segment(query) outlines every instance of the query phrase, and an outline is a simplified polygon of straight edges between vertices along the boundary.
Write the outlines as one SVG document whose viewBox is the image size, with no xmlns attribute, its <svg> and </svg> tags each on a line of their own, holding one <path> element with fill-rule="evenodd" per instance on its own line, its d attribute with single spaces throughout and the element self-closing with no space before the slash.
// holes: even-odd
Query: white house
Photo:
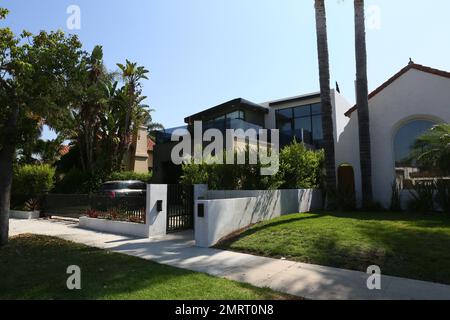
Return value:
<svg viewBox="0 0 450 320">
<path fill-rule="evenodd" d="M 372 177 L 374 200 L 378 202 L 385 207 L 389 207 L 392 192 L 391 187 L 394 180 L 406 181 L 421 176 L 413 165 L 406 164 L 404 160 L 408 153 L 409 149 L 418 136 L 437 123 L 450 122 L 450 73 L 411 63 L 384 83 L 369 95 L 369 105 L 372 163 Z M 344 110 L 340 109 L 340 104 L 335 111 L 337 139 L 336 148 L 336 163 L 337 171 L 343 165 L 350 165 L 354 171 L 355 185 L 357 201 L 361 204 L 361 181 L 359 151 L 358 119 L 357 106 Z"/>
<path fill-rule="evenodd" d="M 369 101 L 372 156 L 372 169 L 374 200 L 387 208 L 390 203 L 392 184 L 396 178 L 403 185 L 421 177 L 421 172 L 410 163 L 404 161 L 412 144 L 417 137 L 435 124 L 442 122 L 450 122 L 450 73 L 411 63 L 370 94 Z M 294 139 L 305 142 L 315 148 L 323 147 L 321 98 L 319 92 L 260 103 L 256 103 L 239 98 L 202 111 L 185 119 L 188 130 L 194 121 L 203 121 L 206 128 L 230 129 L 243 128 L 241 129 L 256 128 L 279 129 L 281 146 L 291 143 Z M 362 203 L 359 149 L 358 115 L 356 106 L 352 106 L 339 92 L 331 89 L 331 99 L 333 111 L 336 167 L 339 183 L 353 188 L 358 205 Z M 154 178 L 157 183 L 177 183 L 181 170 L 169 162 L 172 145 L 165 140 L 170 140 L 170 129 L 163 136 L 156 144 Z M 174 176 L 168 180 L 169 173 Z"/>
</svg>

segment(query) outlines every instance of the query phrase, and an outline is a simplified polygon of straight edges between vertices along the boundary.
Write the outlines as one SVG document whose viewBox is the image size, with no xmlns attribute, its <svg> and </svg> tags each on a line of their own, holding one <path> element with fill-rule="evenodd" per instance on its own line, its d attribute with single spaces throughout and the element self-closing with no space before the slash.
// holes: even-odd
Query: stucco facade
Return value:
<svg viewBox="0 0 450 320">
<path fill-rule="evenodd" d="M 371 94 L 369 101 L 372 165 L 372 179 L 374 200 L 385 207 L 389 207 L 391 196 L 391 186 L 395 178 L 394 138 L 398 130 L 412 121 L 421 120 L 427 120 L 435 123 L 450 122 L 450 74 L 418 65 L 411 64 Z M 351 118 L 343 119 L 341 110 L 336 110 L 337 126 L 336 162 L 337 169 L 341 164 L 352 164 L 355 174 L 355 182 L 357 201 L 361 205 L 361 181 L 359 151 L 358 118 L 358 112 L 354 108 L 346 114 Z"/>
</svg>

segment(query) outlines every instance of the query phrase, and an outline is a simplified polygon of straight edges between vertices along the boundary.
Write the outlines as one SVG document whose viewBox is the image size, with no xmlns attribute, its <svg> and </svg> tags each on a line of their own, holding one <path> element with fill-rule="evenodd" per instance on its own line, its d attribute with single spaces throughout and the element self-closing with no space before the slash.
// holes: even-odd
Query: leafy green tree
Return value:
<svg viewBox="0 0 450 320">
<path fill-rule="evenodd" d="M 16 152 L 26 141 L 34 140 L 39 136 L 41 128 L 45 124 L 57 130 L 61 129 L 69 115 L 72 99 L 72 81 L 83 55 L 81 44 L 76 36 L 66 36 L 62 31 L 52 32 L 43 31 L 35 35 L 25 31 L 17 37 L 9 28 L 0 28 L 0 99 L 1 103 L 0 112 L 0 245 L 6 244 L 8 240 L 10 199 L 13 167 Z M 0 19 L 4 19 L 9 12 L 5 9 L 0 9 Z"/>
<path fill-rule="evenodd" d="M 33 141 L 29 141 L 23 146 L 17 150 L 17 159 L 19 164 L 45 164 L 54 165 L 61 157 L 60 153 L 62 144 L 64 140 L 62 136 L 58 136 L 57 138 L 52 140 L 48 140 L 38 139 Z"/>
</svg>

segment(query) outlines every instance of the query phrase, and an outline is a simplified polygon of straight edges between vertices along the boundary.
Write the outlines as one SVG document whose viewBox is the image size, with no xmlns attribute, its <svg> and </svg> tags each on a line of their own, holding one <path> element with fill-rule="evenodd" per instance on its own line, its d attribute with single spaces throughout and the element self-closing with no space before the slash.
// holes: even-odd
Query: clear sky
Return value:
<svg viewBox="0 0 450 320">
<path fill-rule="evenodd" d="M 313 0 L 21 0 L 0 0 L 0 6 L 10 9 L 11 13 L 8 19 L 0 25 L 7 25 L 18 32 L 24 29 L 32 31 L 60 29 L 78 34 L 88 51 L 98 44 L 103 45 L 106 63 L 109 69 L 116 70 L 116 63 L 131 59 L 151 70 L 151 79 L 144 84 L 149 106 L 157 110 L 152 116 L 167 127 L 182 125 L 184 117 L 206 108 L 237 97 L 259 102 L 318 91 L 318 71 Z M 410 56 L 417 63 L 450 71 L 450 18 L 450 1 L 446 0 L 366 0 L 370 25 L 367 32 L 369 90 L 375 88 L 407 64 Z M 327 0 L 330 57 L 332 86 L 338 81 L 342 93 L 350 102 L 354 102 L 354 81 L 355 75 L 353 16 L 353 0 Z M 67 30 L 66 21 L 69 16 L 66 12 L 68 5 L 78 5 L 81 10 L 81 30 Z"/>
</svg>

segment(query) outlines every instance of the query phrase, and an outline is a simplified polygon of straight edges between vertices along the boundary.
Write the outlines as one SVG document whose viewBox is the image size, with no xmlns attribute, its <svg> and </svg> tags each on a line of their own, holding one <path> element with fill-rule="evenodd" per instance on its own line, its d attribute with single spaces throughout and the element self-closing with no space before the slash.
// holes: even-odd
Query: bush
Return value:
<svg viewBox="0 0 450 320">
<path fill-rule="evenodd" d="M 205 164 L 207 163 L 197 164 L 192 163 L 183 165 L 183 175 L 181 181 L 184 184 L 207 184 L 211 190 L 251 190 L 317 188 L 321 186 L 321 174 L 324 156 L 322 151 L 317 152 L 306 149 L 304 145 L 299 143 L 295 143 L 284 148 L 280 153 L 280 165 L 279 172 L 273 176 L 262 176 L 260 172 L 262 164 L 250 165 Z M 224 157 L 224 163 L 226 163 L 225 155 Z"/>
<path fill-rule="evenodd" d="M 62 194 L 80 194 L 95 192 L 103 181 L 102 174 L 91 178 L 88 174 L 77 168 L 73 168 L 67 173 L 61 176 L 56 183 L 55 187 L 52 191 L 53 193 Z"/>
<path fill-rule="evenodd" d="M 140 180 L 138 181 L 149 183 L 152 177 L 152 173 L 151 172 L 147 173 L 137 173 L 130 171 L 126 171 L 124 172 L 113 172 L 113 173 L 109 175 L 108 180 L 115 181 Z"/>
<path fill-rule="evenodd" d="M 394 181 L 391 186 L 391 197 L 390 210 L 395 212 L 399 212 L 402 211 L 401 200 L 401 195 L 399 185 L 396 179 Z"/>
<path fill-rule="evenodd" d="M 440 207 L 444 213 L 450 213 L 450 181 L 448 180 L 438 180 L 436 183 L 436 196 L 437 202 Z"/>
<path fill-rule="evenodd" d="M 414 185 L 414 189 L 409 191 L 413 199 L 408 202 L 408 210 L 415 212 L 426 213 L 433 212 L 435 209 L 434 201 L 435 185 L 433 182 L 423 182 L 421 183 L 417 183 Z"/>
<path fill-rule="evenodd" d="M 260 176 L 260 171 L 261 165 L 238 165 L 216 164 L 205 164 L 207 163 L 197 164 L 191 163 L 183 165 L 183 174 L 180 182 L 187 185 L 196 184 L 207 184 L 210 190 L 247 190 L 270 189 L 269 178 Z"/>
<path fill-rule="evenodd" d="M 322 171 L 324 160 L 324 152 L 309 150 L 301 143 L 294 142 L 294 143 L 282 149 L 280 153 L 280 169 L 275 178 L 280 187 L 284 189 L 299 189 L 320 188 L 321 182 Z"/>
<path fill-rule="evenodd" d="M 48 192 L 53 188 L 54 184 L 55 173 L 55 169 L 49 165 L 22 165 L 24 166 L 19 166 L 14 169 L 12 189 L 12 195 L 21 195 L 26 196 L 30 198 L 38 196 L 44 194 Z"/>
</svg>

